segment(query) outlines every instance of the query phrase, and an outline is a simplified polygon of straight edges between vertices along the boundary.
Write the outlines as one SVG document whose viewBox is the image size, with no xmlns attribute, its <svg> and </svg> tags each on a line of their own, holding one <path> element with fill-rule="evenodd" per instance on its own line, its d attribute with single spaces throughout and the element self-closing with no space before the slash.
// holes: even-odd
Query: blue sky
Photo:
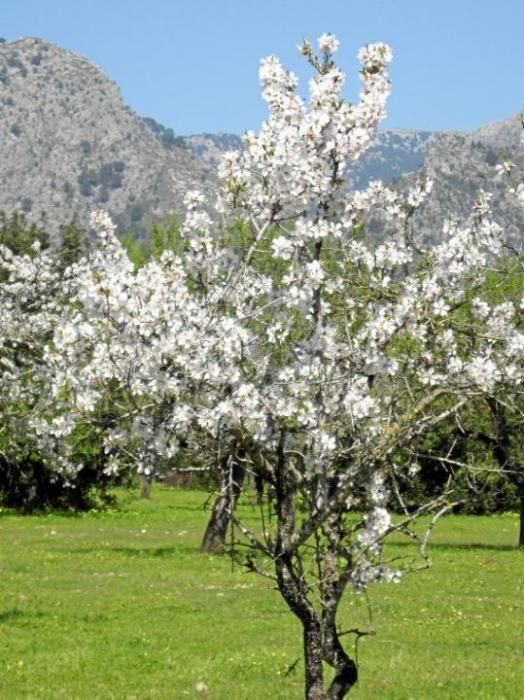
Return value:
<svg viewBox="0 0 524 700">
<path fill-rule="evenodd" d="M 315 38 L 323 32 L 332 32 L 340 39 L 339 64 L 348 74 L 347 98 L 355 98 L 358 89 L 356 53 L 361 44 L 384 40 L 393 47 L 392 88 L 386 128 L 446 129 L 469 130 L 524 109 L 524 0 L 309 0 L 0 0 L 0 35 L 10 40 L 25 36 L 37 36 L 88 57 L 120 85 L 126 102 L 141 116 L 151 116 L 180 134 L 222 131 L 236 133 L 257 128 L 266 114 L 258 89 L 258 65 L 261 57 L 273 53 L 305 80 L 307 76 L 295 46 L 303 37 Z"/>
</svg>

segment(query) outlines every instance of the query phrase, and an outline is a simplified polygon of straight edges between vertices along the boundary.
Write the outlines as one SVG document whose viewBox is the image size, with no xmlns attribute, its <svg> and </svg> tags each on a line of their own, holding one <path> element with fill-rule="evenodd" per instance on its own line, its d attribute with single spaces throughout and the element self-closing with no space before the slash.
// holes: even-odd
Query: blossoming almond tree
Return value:
<svg viewBox="0 0 524 700">
<path fill-rule="evenodd" d="M 55 433 L 40 444 L 39 455 L 34 454 L 36 437 L 32 431 L 36 415 L 40 421 L 49 413 L 45 395 L 46 377 L 43 361 L 43 352 L 45 341 L 51 338 L 61 316 L 63 303 L 70 290 L 70 281 L 67 275 L 59 275 L 60 260 L 52 250 L 41 250 L 40 244 L 37 240 L 25 254 L 15 254 L 6 246 L 0 246 L 0 304 L 2 311 L 0 318 L 0 397 L 2 418 L 0 431 L 2 438 L 1 457 L 2 491 L 10 504 L 23 504 L 26 509 L 32 508 L 43 496 L 41 489 L 49 489 L 54 481 L 58 483 L 58 475 L 63 464 L 54 447 L 59 432 L 57 423 Z M 67 452 L 65 445 L 60 454 Z M 52 459 L 52 468 L 47 462 Z M 71 463 L 66 457 L 66 465 Z"/>
<path fill-rule="evenodd" d="M 232 515 L 250 550 L 249 566 L 275 578 L 282 596 L 303 625 L 306 698 L 343 698 L 357 679 L 357 667 L 342 646 L 336 615 L 346 586 L 361 589 L 378 580 L 399 580 L 403 568 L 389 566 L 383 555 L 383 540 L 394 530 L 414 534 L 408 526 L 421 513 L 441 514 L 448 505 L 439 498 L 394 524 L 388 508 L 394 495 L 386 488 L 388 472 L 410 467 L 393 464 L 393 454 L 442 422 L 455 418 L 472 397 L 504 388 L 512 392 L 522 379 L 523 336 L 513 323 L 523 308 L 513 305 L 489 307 L 473 303 L 472 323 L 457 323 L 455 309 L 470 305 L 465 291 L 481 284 L 487 261 L 501 252 L 502 230 L 490 217 L 489 197 L 482 194 L 469 220 L 461 226 L 451 220 L 443 227 L 443 242 L 430 250 L 423 248 L 414 231 L 415 211 L 431 185 L 424 181 L 404 199 L 376 182 L 363 192 L 349 193 L 345 177 L 347 166 L 367 148 L 383 115 L 388 88 L 386 69 L 392 53 L 383 44 L 368 46 L 360 52 L 363 85 L 358 105 L 352 107 L 341 98 L 344 77 L 331 58 L 339 43 L 328 34 L 319 39 L 320 58 L 306 41 L 300 48 L 314 69 L 307 105 L 296 93 L 296 79 L 272 57 L 262 62 L 261 82 L 270 113 L 259 134 L 246 134 L 243 152 L 226 155 L 219 170 L 224 182 L 219 209 L 227 219 L 238 217 L 250 224 L 251 239 L 213 289 L 234 336 L 242 340 L 233 364 L 214 347 L 214 360 L 223 370 L 212 381 L 212 402 L 201 398 L 194 416 L 195 424 L 222 440 L 242 446 L 242 458 L 268 486 L 270 517 L 254 532 Z M 379 208 L 391 234 L 380 246 L 356 239 L 355 230 L 371 210 Z M 270 277 L 261 273 L 256 259 L 271 254 L 276 272 Z M 323 661 L 335 668 L 333 681 L 324 687 Z M 193 232 L 212 240 L 212 232 L 199 221 Z M 274 572 L 267 571 L 267 560 L 273 562 Z"/>
<path fill-rule="evenodd" d="M 472 398 L 515 389 L 522 383 L 524 338 L 514 322 L 522 312 L 521 304 L 492 305 L 465 292 L 481 285 L 487 262 L 502 251 L 502 230 L 491 219 L 488 196 L 482 194 L 468 222 L 446 222 L 442 243 L 429 250 L 416 237 L 416 210 L 432 184 L 423 180 L 404 198 L 375 181 L 363 192 L 350 192 L 346 180 L 347 167 L 367 149 L 384 114 L 389 87 L 387 69 L 392 53 L 384 44 L 369 45 L 360 51 L 362 87 L 358 104 L 350 105 L 341 97 L 345 78 L 332 59 L 339 43 L 331 34 L 320 37 L 318 57 L 306 41 L 299 48 L 313 69 L 307 102 L 297 94 L 297 80 L 273 57 L 263 60 L 259 76 L 270 113 L 259 134 L 246 133 L 243 153 L 226 153 L 219 169 L 223 184 L 217 204 L 217 224 L 209 216 L 199 193 L 187 194 L 188 215 L 181 231 L 187 246 L 183 257 L 168 253 L 134 273 L 116 239 L 111 222 L 102 215 L 94 219 L 102 237 L 98 253 L 78 264 L 73 275 L 78 287 L 47 351 L 47 363 L 62 424 L 92 411 L 105 391 L 114 391 L 115 403 L 125 396 L 117 420 L 107 427 L 105 441 L 115 471 L 122 458 L 132 458 L 145 470 L 160 455 L 173 455 L 181 436 L 194 453 L 208 453 L 233 476 L 235 463 L 252 472 L 265 488 L 270 507 L 261 510 L 260 527 L 251 531 L 229 507 L 229 514 L 248 549 L 248 567 L 276 579 L 278 590 L 303 626 L 306 699 L 343 698 L 357 681 L 357 667 L 344 648 L 336 615 L 345 589 L 361 590 L 378 581 L 399 581 L 407 564 L 387 562 L 382 543 L 394 531 L 416 538 L 410 524 L 423 513 L 436 517 L 450 507 L 445 495 L 394 522 L 390 512 L 396 474 L 410 470 L 394 456 L 441 423 L 456 419 Z M 380 245 L 358 234 L 371 213 L 383 217 L 388 235 Z M 241 220 L 245 233 L 235 246 L 224 246 L 229 226 Z M 334 667 L 334 679 L 325 686 L 323 663 Z M 54 433 L 53 421 L 40 431 Z"/>
</svg>

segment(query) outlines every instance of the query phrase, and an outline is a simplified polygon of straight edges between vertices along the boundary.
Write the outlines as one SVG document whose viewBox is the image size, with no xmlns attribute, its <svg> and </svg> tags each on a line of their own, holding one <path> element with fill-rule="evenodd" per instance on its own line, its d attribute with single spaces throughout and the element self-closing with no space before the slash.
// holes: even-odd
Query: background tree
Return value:
<svg viewBox="0 0 524 700">
<path fill-rule="evenodd" d="M 8 216 L 4 212 L 0 218 L 0 301 L 2 308 L 0 354 L 0 400 L 2 411 L 0 428 L 0 499 L 4 505 L 19 507 L 27 511 L 37 508 L 51 507 L 85 509 L 105 498 L 106 490 L 114 481 L 103 470 L 105 459 L 100 429 L 97 425 L 79 424 L 71 429 L 69 436 L 60 433 L 61 415 L 52 402 L 46 379 L 45 349 L 59 324 L 63 308 L 68 305 L 73 288 L 72 266 L 90 252 L 90 241 L 87 231 L 80 226 L 75 218 L 60 227 L 59 238 L 53 239 L 44 228 L 45 218 L 37 224 L 29 224 L 24 217 L 16 212 Z M 56 433 L 50 441 L 40 440 L 41 426 L 54 422 Z M 109 411 L 107 406 L 101 408 L 100 420 Z M 71 464 L 62 461 L 66 453 Z"/>
<path fill-rule="evenodd" d="M 45 227 L 45 216 L 44 214 L 39 222 L 28 222 L 25 214 L 22 212 L 15 211 L 10 214 L 0 209 L 0 244 L 7 247 L 13 254 L 31 254 L 33 244 L 37 241 L 42 249 L 49 247 L 50 243 L 50 237 Z"/>
</svg>

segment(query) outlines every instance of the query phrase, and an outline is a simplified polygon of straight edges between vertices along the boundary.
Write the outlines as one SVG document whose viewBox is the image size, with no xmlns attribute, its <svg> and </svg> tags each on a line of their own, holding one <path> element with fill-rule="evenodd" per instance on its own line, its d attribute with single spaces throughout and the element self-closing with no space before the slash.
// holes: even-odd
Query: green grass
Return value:
<svg viewBox="0 0 524 700">
<path fill-rule="evenodd" d="M 227 558 L 202 556 L 196 552 L 206 519 L 203 493 L 155 489 L 150 502 L 132 500 L 124 510 L 73 517 L 55 515 L 24 517 L 11 514 L 0 515 L 0 699 L 52 700 L 213 698 L 223 700 L 291 700 L 302 697 L 302 663 L 287 677 L 284 672 L 301 654 L 301 629 L 269 583 L 239 569 L 232 570 Z M 361 700 L 423 700 L 430 698 L 461 700 L 521 700 L 524 696 L 524 553 L 514 550 L 517 534 L 517 516 L 455 517 L 444 518 L 435 529 L 431 551 L 434 567 L 408 577 L 399 585 L 381 585 L 369 590 L 376 636 L 361 638 L 358 651 L 361 683 L 349 696 Z M 340 613 L 341 626 L 367 626 L 368 610 L 365 596 L 348 594 Z M 391 554 L 407 553 L 407 547 L 399 543 L 390 545 Z M 206 683 L 208 690 L 196 691 L 198 682 Z"/>
</svg>

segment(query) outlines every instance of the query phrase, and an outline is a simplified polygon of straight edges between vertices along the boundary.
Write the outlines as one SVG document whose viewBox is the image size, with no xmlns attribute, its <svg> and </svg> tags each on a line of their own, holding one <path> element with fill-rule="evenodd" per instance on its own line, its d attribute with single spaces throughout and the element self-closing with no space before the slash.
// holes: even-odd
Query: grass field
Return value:
<svg viewBox="0 0 524 700">
<path fill-rule="evenodd" d="M 0 516 L 0 699 L 144 699 L 211 698 L 222 700 L 294 700 L 302 697 L 302 663 L 288 676 L 285 672 L 301 654 L 300 628 L 269 583 L 239 569 L 233 570 L 226 558 L 199 555 L 196 550 L 208 515 L 201 508 L 205 495 L 195 491 L 155 489 L 150 501 L 130 500 L 122 510 L 72 517 L 53 515 L 25 517 L 5 513 Z M 360 684 L 349 696 L 358 700 L 423 700 L 430 698 L 461 700 L 522 700 L 524 696 L 524 553 L 513 549 L 517 536 L 517 516 L 446 517 L 437 526 L 430 552 L 435 565 L 429 570 L 410 576 L 400 584 L 378 585 L 369 592 L 376 636 L 363 638 L 359 644 Z M 340 614 L 341 625 L 351 627 L 368 625 L 368 605 L 364 595 L 348 595 Z M 390 544 L 390 552 L 406 552 L 406 545 Z"/>
</svg>

